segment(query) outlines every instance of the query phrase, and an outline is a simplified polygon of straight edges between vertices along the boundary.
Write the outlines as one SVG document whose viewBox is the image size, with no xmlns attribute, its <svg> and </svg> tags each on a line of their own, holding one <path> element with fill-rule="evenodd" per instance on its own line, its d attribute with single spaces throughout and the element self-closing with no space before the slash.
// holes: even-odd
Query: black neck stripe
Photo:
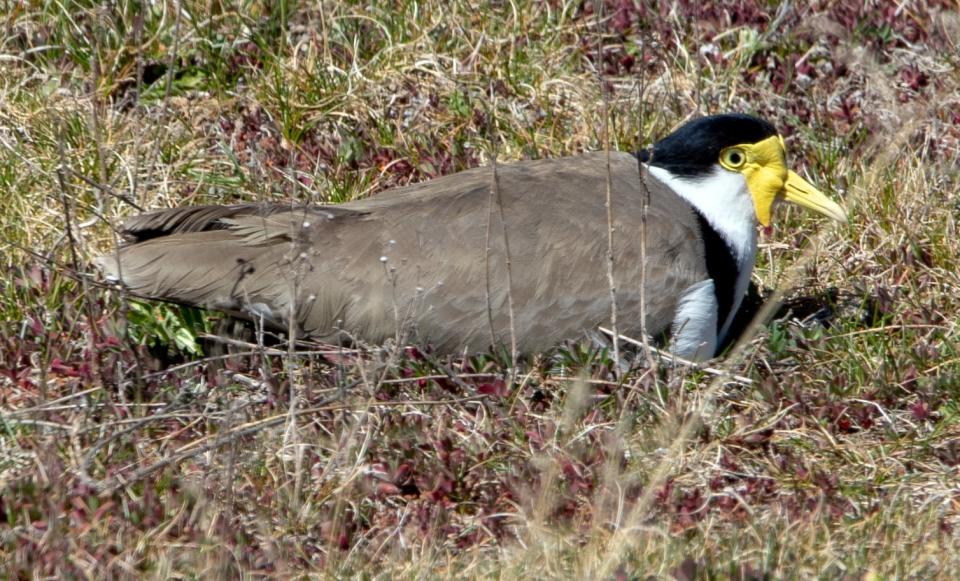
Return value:
<svg viewBox="0 0 960 581">
<path fill-rule="evenodd" d="M 713 279 L 716 299 L 718 304 L 717 333 L 721 330 L 733 306 L 735 289 L 739 273 L 738 265 L 733 250 L 730 246 L 699 211 L 695 211 L 701 228 L 705 252 L 705 258 L 708 274 Z"/>
</svg>

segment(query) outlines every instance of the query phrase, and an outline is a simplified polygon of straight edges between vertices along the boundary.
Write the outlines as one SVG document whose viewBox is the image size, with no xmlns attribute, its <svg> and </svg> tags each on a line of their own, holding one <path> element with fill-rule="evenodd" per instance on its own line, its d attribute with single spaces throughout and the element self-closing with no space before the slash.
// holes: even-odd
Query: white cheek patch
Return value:
<svg viewBox="0 0 960 581">
<path fill-rule="evenodd" d="M 713 279 L 708 279 L 688 287 L 682 294 L 678 303 L 672 329 L 672 351 L 679 356 L 694 361 L 704 361 L 713 357 L 717 346 L 717 317 L 718 307 Z"/>
<path fill-rule="evenodd" d="M 674 176 L 668 170 L 648 165 L 650 173 L 695 207 L 732 248 L 738 263 L 742 261 L 755 250 L 755 243 L 757 219 L 752 197 L 743 174 L 727 170 L 717 164 L 709 175 L 698 178 L 686 178 Z"/>
</svg>

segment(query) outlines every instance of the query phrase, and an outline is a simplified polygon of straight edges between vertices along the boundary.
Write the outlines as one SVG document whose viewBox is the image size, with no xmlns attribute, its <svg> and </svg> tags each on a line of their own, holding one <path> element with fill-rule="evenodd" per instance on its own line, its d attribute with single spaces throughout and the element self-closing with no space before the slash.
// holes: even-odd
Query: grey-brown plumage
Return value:
<svg viewBox="0 0 960 581">
<path fill-rule="evenodd" d="M 401 337 L 431 343 L 441 352 L 486 350 L 493 335 L 498 342 L 509 343 L 506 253 L 496 201 L 492 205 L 493 171 L 489 167 L 470 170 L 337 206 L 240 205 L 188 207 L 154 212 L 131 218 L 122 229 L 127 242 L 116 253 L 100 259 L 105 272 L 137 295 L 264 318 L 275 326 L 285 327 L 287 314 L 294 311 L 300 331 L 322 340 L 333 340 L 340 329 L 359 339 L 375 344 L 404 332 Z M 516 337 L 521 351 L 536 352 L 610 322 L 607 270 L 606 164 L 603 152 L 581 156 L 499 165 L 498 187 L 509 242 Z M 707 276 L 701 232 L 693 208 L 665 185 L 645 173 L 650 197 L 647 237 L 647 323 L 649 333 L 665 331 L 672 324 L 681 293 Z M 636 157 L 625 153 L 611 153 L 613 215 L 615 219 L 615 276 L 621 333 L 637 335 L 640 328 L 641 222 L 643 194 Z"/>
</svg>

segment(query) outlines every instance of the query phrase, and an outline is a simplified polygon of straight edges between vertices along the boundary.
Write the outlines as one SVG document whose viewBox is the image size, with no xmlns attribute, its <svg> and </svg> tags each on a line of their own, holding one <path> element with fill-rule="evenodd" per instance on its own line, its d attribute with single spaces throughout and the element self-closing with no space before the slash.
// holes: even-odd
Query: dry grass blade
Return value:
<svg viewBox="0 0 960 581">
<path fill-rule="evenodd" d="M 606 0 L 515 1 L 488 6 L 462 0 L 280 4 L 251 0 L 242 11 L 215 3 L 180 0 L 134 11 L 121 4 L 7 3 L 0 46 L 0 257 L 5 273 L 0 296 L 0 561 L 14 578 L 250 577 L 501 578 L 956 578 L 960 569 L 960 516 L 955 493 L 960 454 L 960 257 L 956 195 L 960 182 L 960 8 L 955 1 L 923 0 L 892 8 L 843 0 L 819 4 L 735 2 L 660 4 Z M 638 151 L 697 113 L 741 111 L 768 118 L 785 136 L 791 167 L 850 208 L 849 225 L 833 229 L 795 208 L 778 208 L 774 232 L 763 235 L 746 312 L 762 308 L 762 320 L 730 355 L 705 367 L 687 366 L 652 348 L 646 330 L 609 351 L 579 342 L 526 358 L 500 352 L 438 358 L 427 346 L 404 346 L 423 303 L 395 304 L 397 341 L 380 347 L 310 344 L 257 325 L 236 337 L 215 339 L 211 313 L 139 302 L 89 275 L 88 258 L 116 245 L 116 226 L 134 212 L 191 204 L 342 202 L 490 162 L 487 298 L 519 278 L 517 261 L 504 273 L 500 257 L 518 228 L 496 178 L 506 162 L 614 149 Z M 614 337 L 636 316 L 614 306 L 626 293 L 608 259 L 621 241 L 647 234 L 646 213 L 639 232 L 608 231 L 605 260 Z M 513 304 L 487 309 L 491 336 L 504 341 Z M 310 299 L 297 284 L 299 251 L 293 245 L 289 273 L 295 305 Z M 623 369 L 638 341 L 648 365 Z M 596 203 L 609 202 L 609 191 L 584 192 Z M 608 206 L 608 227 L 622 210 Z"/>
<path fill-rule="evenodd" d="M 621 334 L 619 338 L 627 343 L 634 345 L 643 349 L 649 349 L 652 355 L 657 357 L 661 362 L 673 364 L 679 364 L 711 375 L 724 377 L 737 383 L 743 385 L 748 386 L 754 384 L 750 378 L 734 374 L 727 370 L 711 367 L 679 357 L 672 353 L 652 347 L 648 345 L 645 346 L 643 342 Z M 613 330 L 600 327 L 597 329 L 606 335 L 613 336 Z"/>
<path fill-rule="evenodd" d="M 612 204 L 612 191 L 613 187 L 610 158 L 611 143 L 610 134 L 610 99 L 605 86 L 605 82 L 602 70 L 598 66 L 597 71 L 597 81 L 603 102 L 602 113 L 602 142 L 605 155 L 605 195 L 604 202 L 606 210 L 607 226 L 607 249 L 606 254 L 607 280 L 610 297 L 610 325 L 613 331 L 612 338 L 613 362 L 617 376 L 621 374 L 621 362 L 618 327 L 617 322 L 617 289 L 614 270 L 614 212 Z M 599 25 L 603 17 L 603 2 L 594 1 L 594 10 L 598 14 L 596 34 L 597 62 L 603 62 L 604 43 L 601 29 Z M 642 298 L 640 314 L 641 319 L 645 319 L 646 314 Z M 645 257 L 641 256 L 644 273 L 646 268 Z M 641 274 L 641 287 L 645 277 Z M 641 237 L 646 233 L 641 232 Z"/>
<path fill-rule="evenodd" d="M 604 578 L 612 574 L 637 538 L 636 532 L 642 529 L 642 523 L 647 519 L 657 494 L 678 462 L 695 431 L 699 428 L 708 412 L 715 407 L 715 401 L 729 373 L 725 370 L 714 377 L 699 395 L 699 403 L 687 411 L 687 418 L 681 422 L 678 431 L 660 462 L 654 467 L 646 481 L 643 494 L 637 499 L 621 526 L 603 548 L 586 552 L 589 556 L 582 561 L 581 573 L 590 578 Z M 765 303 L 745 330 L 723 362 L 728 369 L 740 368 L 748 354 L 752 341 L 777 310 L 784 294 L 791 291 L 800 279 L 801 274 L 814 258 L 820 245 L 819 240 L 807 248 L 802 256 L 784 275 L 781 285 Z"/>
</svg>

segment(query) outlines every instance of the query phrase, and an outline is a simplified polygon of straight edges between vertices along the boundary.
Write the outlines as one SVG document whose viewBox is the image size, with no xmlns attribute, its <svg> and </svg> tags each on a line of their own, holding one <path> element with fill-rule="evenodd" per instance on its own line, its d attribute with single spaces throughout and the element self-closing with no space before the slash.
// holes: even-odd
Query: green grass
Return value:
<svg viewBox="0 0 960 581">
<path fill-rule="evenodd" d="M 0 22 L 0 261 L 8 273 L 0 287 L 0 558 L 11 576 L 128 577 L 206 576 L 681 578 L 954 578 L 960 572 L 957 483 L 960 460 L 960 246 L 957 242 L 960 177 L 960 6 L 949 0 L 893 5 L 839 1 L 779 12 L 779 2 L 730 1 L 660 12 L 645 2 L 606 2 L 598 21 L 595 1 L 435 1 L 270 3 L 252 0 L 241 3 L 10 2 Z M 717 381 L 712 374 L 661 365 L 655 373 L 637 365 L 618 383 L 609 354 L 574 344 L 524 361 L 511 382 L 509 352 L 438 361 L 417 350 L 358 354 L 333 345 L 290 356 L 285 345 L 214 345 L 201 336 L 218 324 L 198 312 L 132 303 L 94 278 L 91 259 L 115 244 L 114 226 L 140 208 L 249 201 L 340 202 L 490 162 L 601 150 L 605 108 L 610 110 L 611 143 L 622 150 L 642 147 L 696 112 L 746 111 L 767 117 L 787 134 L 790 164 L 851 209 L 849 225 L 836 226 L 794 208 L 779 208 L 773 235 L 763 238 L 754 281 L 763 295 L 783 289 L 785 306 L 737 353 L 713 363 L 751 381 Z"/>
</svg>

